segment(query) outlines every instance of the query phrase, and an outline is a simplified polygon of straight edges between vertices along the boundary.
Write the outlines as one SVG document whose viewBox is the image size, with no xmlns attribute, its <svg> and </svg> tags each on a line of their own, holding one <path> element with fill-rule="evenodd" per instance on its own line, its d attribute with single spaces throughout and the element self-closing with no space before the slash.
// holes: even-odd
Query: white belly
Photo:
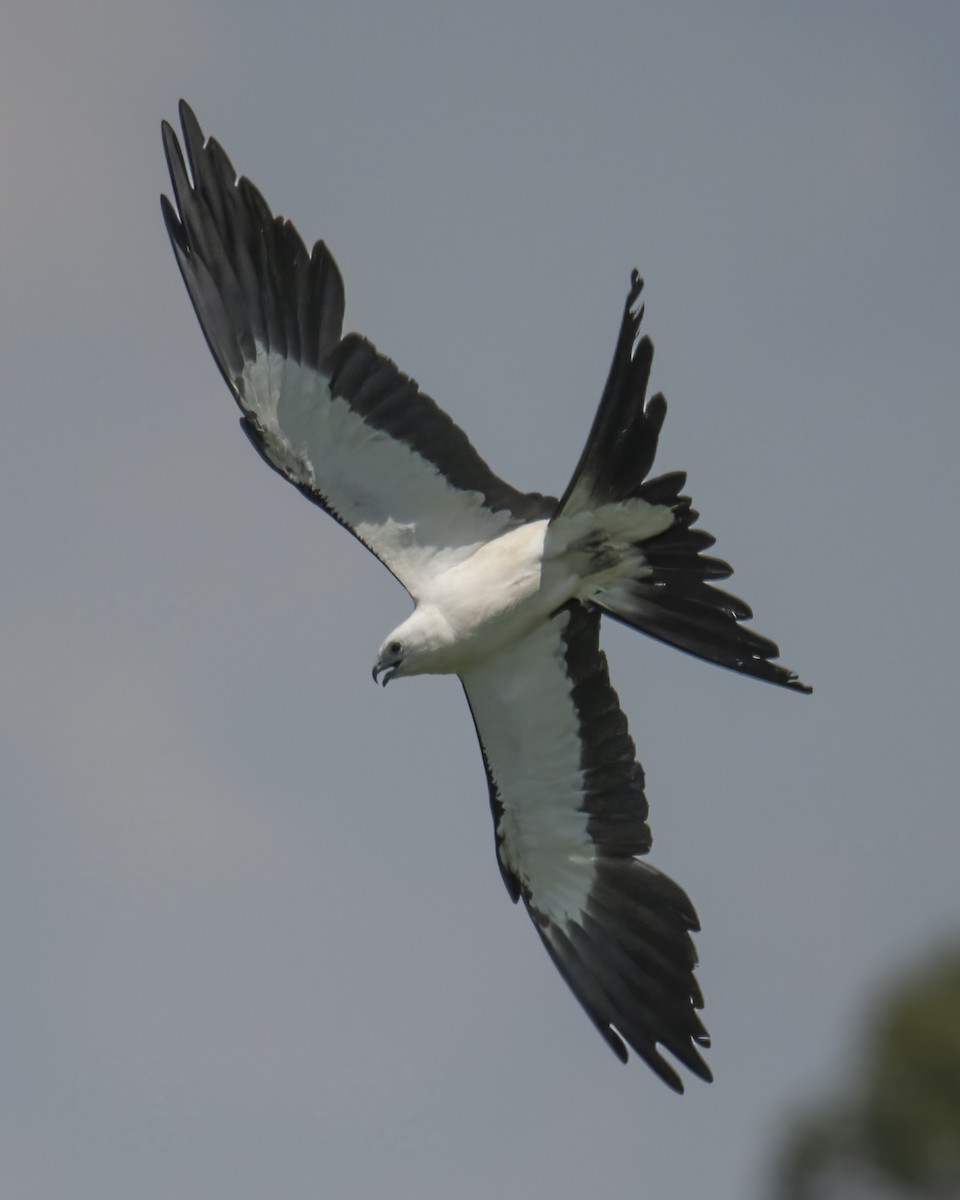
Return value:
<svg viewBox="0 0 960 1200">
<path fill-rule="evenodd" d="M 436 607 L 447 621 L 454 636 L 452 644 L 438 651 L 436 671 L 459 672 L 523 636 L 574 595 L 579 580 L 560 559 L 543 557 L 548 522 L 544 520 L 521 526 L 482 546 L 470 558 L 438 576 L 420 601 Z"/>
</svg>

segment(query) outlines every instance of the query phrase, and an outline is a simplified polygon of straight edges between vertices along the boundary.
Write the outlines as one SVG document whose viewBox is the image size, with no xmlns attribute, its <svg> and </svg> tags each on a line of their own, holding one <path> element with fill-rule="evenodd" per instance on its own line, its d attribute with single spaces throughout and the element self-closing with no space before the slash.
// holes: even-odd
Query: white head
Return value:
<svg viewBox="0 0 960 1200">
<path fill-rule="evenodd" d="M 383 671 L 382 686 L 394 678 L 425 673 L 439 673 L 445 670 L 441 662 L 443 650 L 453 642 L 453 636 L 449 624 L 433 605 L 418 608 L 383 641 L 372 673 L 375 683 Z"/>
</svg>

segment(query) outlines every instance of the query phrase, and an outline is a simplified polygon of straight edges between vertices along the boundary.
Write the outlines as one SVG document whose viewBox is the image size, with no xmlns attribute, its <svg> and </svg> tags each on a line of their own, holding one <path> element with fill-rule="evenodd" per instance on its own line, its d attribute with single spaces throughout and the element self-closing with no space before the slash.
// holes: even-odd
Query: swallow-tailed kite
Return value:
<svg viewBox="0 0 960 1200">
<path fill-rule="evenodd" d="M 475 725 L 488 782 L 499 868 L 513 902 L 522 900 L 549 955 L 614 1054 L 626 1062 L 629 1046 L 671 1087 L 681 1092 L 682 1081 L 661 1047 L 703 1080 L 712 1078 L 699 1050 L 710 1042 L 697 1013 L 703 1002 L 694 976 L 697 917 L 685 891 L 642 859 L 651 846 L 643 774 L 598 641 L 603 614 L 708 661 L 799 691 L 810 690 L 775 660 L 776 644 L 744 626 L 750 607 L 715 586 L 732 568 L 704 552 L 715 539 L 699 529 L 679 471 L 648 479 L 666 409 L 662 394 L 644 402 L 654 349 L 648 337 L 640 337 L 642 280 L 634 271 L 609 376 L 583 454 L 560 501 L 515 489 L 495 475 L 449 417 L 362 336 L 342 333 L 344 290 L 338 267 L 322 240 L 309 253 L 292 223 L 273 215 L 253 183 L 237 175 L 221 146 L 205 138 L 191 109 L 180 104 L 186 159 L 169 124 L 162 129 L 175 202 L 161 201 L 173 249 L 206 340 L 241 413 L 241 428 L 266 462 L 359 539 L 407 589 L 416 606 L 379 647 L 372 675 L 386 681 L 423 673 L 459 675 Z"/>
</svg>

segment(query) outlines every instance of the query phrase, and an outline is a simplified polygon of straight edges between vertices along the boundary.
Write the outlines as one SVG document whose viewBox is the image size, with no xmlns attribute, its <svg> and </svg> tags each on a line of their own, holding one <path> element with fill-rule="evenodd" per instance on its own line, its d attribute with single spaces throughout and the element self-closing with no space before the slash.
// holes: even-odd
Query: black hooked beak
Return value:
<svg viewBox="0 0 960 1200">
<path fill-rule="evenodd" d="M 380 685 L 385 687 L 395 673 L 397 664 L 389 664 L 385 665 L 377 664 L 372 668 L 372 676 L 374 683 L 378 682 L 378 676 L 382 673 L 384 674 Z"/>
</svg>

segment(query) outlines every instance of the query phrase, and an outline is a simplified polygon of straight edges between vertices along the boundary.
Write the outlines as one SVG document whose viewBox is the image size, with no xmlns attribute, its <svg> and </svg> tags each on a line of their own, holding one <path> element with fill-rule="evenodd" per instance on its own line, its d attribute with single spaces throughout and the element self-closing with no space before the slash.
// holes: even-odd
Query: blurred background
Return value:
<svg viewBox="0 0 960 1200">
<path fill-rule="evenodd" d="M 0 529 L 0 1194 L 22 1200 L 171 1200 L 289 1198 L 743 1197 L 950 1186 L 949 1138 L 935 1140 L 933 1175 L 877 1156 L 871 1074 L 906 988 L 948 996 L 921 1047 L 939 1080 L 956 1067 L 959 913 L 957 542 L 960 10 L 955 3 L 400 3 L 192 0 L 7 0 L 0 19 L 0 355 L 3 391 Z M 704 924 L 698 943 L 715 1082 L 675 1097 L 638 1063 L 620 1067 L 570 996 L 498 877 L 481 760 L 457 683 L 423 678 L 382 693 L 369 682 L 376 646 L 408 610 L 408 598 L 372 558 L 253 456 L 196 323 L 163 231 L 157 196 L 167 186 L 158 129 L 182 97 L 305 240 L 326 239 L 347 281 L 347 326 L 367 334 L 460 423 L 497 472 L 521 487 L 559 493 L 576 462 L 604 381 L 632 266 L 646 276 L 647 329 L 657 346 L 652 383 L 671 404 L 657 466 L 689 471 L 689 490 L 746 600 L 815 695 L 800 697 L 722 672 L 612 625 L 603 644 L 647 774 L 655 863 L 688 889 Z"/>
</svg>

